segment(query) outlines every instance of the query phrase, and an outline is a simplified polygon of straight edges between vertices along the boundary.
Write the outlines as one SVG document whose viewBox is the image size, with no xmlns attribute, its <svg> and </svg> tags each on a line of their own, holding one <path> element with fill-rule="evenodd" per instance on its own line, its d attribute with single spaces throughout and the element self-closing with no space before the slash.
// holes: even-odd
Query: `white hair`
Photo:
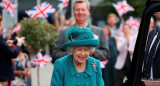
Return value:
<svg viewBox="0 0 160 86">
<path fill-rule="evenodd" d="M 75 46 L 71 46 L 66 49 L 70 52 L 72 52 Z M 93 46 L 89 46 L 89 50 L 91 51 L 95 48 Z"/>
<path fill-rule="evenodd" d="M 85 2 L 87 5 L 87 7 L 90 11 L 90 2 L 87 0 L 74 0 L 73 6 L 73 10 L 76 3 L 80 3 Z"/>
</svg>

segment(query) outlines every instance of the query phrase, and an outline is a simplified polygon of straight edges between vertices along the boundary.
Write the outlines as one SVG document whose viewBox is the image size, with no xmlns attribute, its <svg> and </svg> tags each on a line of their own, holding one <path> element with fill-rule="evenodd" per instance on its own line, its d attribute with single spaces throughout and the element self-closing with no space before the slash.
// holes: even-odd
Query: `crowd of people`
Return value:
<svg viewBox="0 0 160 86">
<path fill-rule="evenodd" d="M 74 4 L 73 9 L 74 18 L 69 18 L 67 21 L 65 15 L 60 16 L 59 12 L 54 13 L 54 24 L 56 27 L 57 38 L 54 43 L 54 48 L 51 54 L 52 58 L 52 62 L 54 65 L 50 86 L 75 86 L 75 85 L 79 86 L 83 85 L 88 86 L 121 86 L 124 82 L 125 77 L 128 78 L 129 72 L 131 65 L 135 45 L 138 32 L 134 35 L 131 35 L 131 25 L 124 22 L 122 27 L 123 31 L 123 35 L 119 33 L 119 29 L 116 24 L 118 23 L 116 14 L 112 13 L 109 14 L 106 19 L 106 24 L 102 28 L 93 25 L 87 22 L 88 17 L 90 14 L 90 4 L 88 0 L 75 0 Z M 23 37 L 21 38 L 17 37 L 17 34 L 11 34 L 12 26 L 10 25 L 8 29 L 8 33 L 5 40 L 0 33 L 0 59 L 1 57 L 0 64 L 0 86 L 31 86 L 31 73 L 30 60 L 30 56 L 26 49 L 25 42 L 25 38 Z M 154 27 L 154 20 L 155 19 L 151 18 L 148 36 Z M 0 32 L 2 31 L 3 25 L 3 20 L 1 15 L 0 17 Z M 106 61 L 104 69 L 102 68 L 100 62 Z"/>
</svg>

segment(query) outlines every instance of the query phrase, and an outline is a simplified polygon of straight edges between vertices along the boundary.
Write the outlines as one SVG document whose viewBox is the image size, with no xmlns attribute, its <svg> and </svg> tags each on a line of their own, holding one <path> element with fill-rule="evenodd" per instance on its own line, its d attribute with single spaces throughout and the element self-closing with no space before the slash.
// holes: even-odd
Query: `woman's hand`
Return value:
<svg viewBox="0 0 160 86">
<path fill-rule="evenodd" d="M 9 45 L 10 47 L 13 46 L 13 40 L 7 40 L 8 47 Z"/>
</svg>

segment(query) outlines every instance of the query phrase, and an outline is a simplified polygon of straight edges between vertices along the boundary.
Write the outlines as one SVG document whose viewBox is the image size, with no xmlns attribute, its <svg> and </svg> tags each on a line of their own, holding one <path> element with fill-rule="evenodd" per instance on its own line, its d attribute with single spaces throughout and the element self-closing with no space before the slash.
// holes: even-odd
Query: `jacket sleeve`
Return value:
<svg viewBox="0 0 160 86">
<path fill-rule="evenodd" d="M 0 51 L 3 55 L 4 56 L 8 58 L 16 58 L 21 50 L 21 47 L 20 46 L 16 46 L 14 50 L 10 47 L 8 45 L 4 40 L 0 38 Z"/>
<path fill-rule="evenodd" d="M 100 37 L 99 35 L 100 39 L 99 37 L 100 44 L 99 42 L 99 47 L 96 48 L 95 53 L 93 57 L 102 61 L 103 61 L 109 58 L 110 57 L 110 53 L 109 52 L 107 43 L 105 35 L 103 30 L 101 28 L 100 31 Z"/>
<path fill-rule="evenodd" d="M 59 63 L 57 59 L 54 64 L 54 67 L 51 80 L 50 86 L 64 86 L 63 83 L 63 76 L 62 71 L 63 73 L 63 68 L 61 67 L 62 65 L 61 66 L 60 61 Z"/>
<path fill-rule="evenodd" d="M 68 52 L 66 48 L 65 50 L 62 46 L 63 43 L 64 45 L 65 41 L 65 35 L 66 29 L 60 29 L 62 30 L 58 33 L 60 34 L 58 35 L 56 40 L 55 41 L 54 47 L 52 51 L 52 54 L 53 64 L 55 60 L 60 58 L 64 56 L 69 54 L 69 50 Z"/>
<path fill-rule="evenodd" d="M 100 65 L 100 61 L 96 62 L 99 64 L 97 64 L 98 68 L 97 66 L 98 70 L 97 75 L 97 86 L 105 86 L 104 83 L 104 81 L 102 77 L 102 71 Z"/>
</svg>

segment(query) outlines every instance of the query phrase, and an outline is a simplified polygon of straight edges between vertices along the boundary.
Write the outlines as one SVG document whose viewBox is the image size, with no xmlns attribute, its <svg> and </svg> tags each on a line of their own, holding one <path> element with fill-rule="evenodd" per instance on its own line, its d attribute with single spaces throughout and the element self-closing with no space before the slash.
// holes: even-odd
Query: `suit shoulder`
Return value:
<svg viewBox="0 0 160 86">
<path fill-rule="evenodd" d="M 64 32 L 68 31 L 66 30 L 70 28 L 74 26 L 68 26 L 70 27 L 65 27 L 60 30 L 60 32 L 64 33 Z"/>
<path fill-rule="evenodd" d="M 102 30 L 103 29 L 99 27 L 94 25 L 91 25 L 91 27 L 98 30 Z"/>
</svg>

